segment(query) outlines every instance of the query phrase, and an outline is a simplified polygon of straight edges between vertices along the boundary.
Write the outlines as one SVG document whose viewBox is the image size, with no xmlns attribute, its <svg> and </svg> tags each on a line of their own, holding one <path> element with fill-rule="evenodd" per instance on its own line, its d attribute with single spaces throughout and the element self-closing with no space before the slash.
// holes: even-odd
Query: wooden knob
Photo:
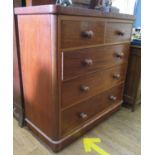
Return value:
<svg viewBox="0 0 155 155">
<path fill-rule="evenodd" d="M 84 65 L 88 65 L 88 66 L 93 64 L 93 60 L 91 59 L 85 59 L 83 62 Z"/>
<path fill-rule="evenodd" d="M 121 58 L 125 55 L 124 54 L 123 52 L 118 52 L 120 53 L 116 53 L 116 56 L 120 58 Z"/>
<path fill-rule="evenodd" d="M 81 114 L 80 112 L 80 116 L 82 119 L 86 119 L 88 116 L 88 115 L 82 112 Z"/>
<path fill-rule="evenodd" d="M 83 36 L 87 38 L 92 38 L 94 36 L 94 32 L 92 30 L 88 30 L 88 31 L 83 32 Z"/>
<path fill-rule="evenodd" d="M 89 91 L 90 88 L 89 87 L 85 85 L 81 85 L 80 88 L 81 91 L 85 92 Z"/>
<path fill-rule="evenodd" d="M 111 99 L 109 100 L 116 101 L 117 97 L 116 97 L 112 95 L 108 98 Z"/>
<path fill-rule="evenodd" d="M 121 31 L 117 31 L 117 35 L 122 36 L 124 36 L 125 33 Z"/>
<path fill-rule="evenodd" d="M 113 74 L 113 78 L 118 79 L 120 78 L 120 74 Z"/>
</svg>

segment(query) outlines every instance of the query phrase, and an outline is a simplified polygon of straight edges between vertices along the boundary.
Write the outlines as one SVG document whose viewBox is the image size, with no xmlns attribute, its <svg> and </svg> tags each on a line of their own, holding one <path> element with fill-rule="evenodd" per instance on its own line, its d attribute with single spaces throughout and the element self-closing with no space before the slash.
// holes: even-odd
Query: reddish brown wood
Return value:
<svg viewBox="0 0 155 155">
<path fill-rule="evenodd" d="M 108 22 L 106 25 L 105 38 L 105 43 L 110 43 L 122 41 L 130 41 L 132 28 L 132 24 L 124 23 L 120 23 L 114 22 L 116 23 L 112 22 Z"/>
<path fill-rule="evenodd" d="M 126 67 L 125 63 L 124 65 L 105 70 L 98 72 L 97 72 L 71 80 L 67 81 L 62 83 L 62 107 L 64 108 L 75 103 L 77 103 L 87 99 L 92 96 L 94 96 L 101 92 L 106 90 L 116 85 L 125 80 Z M 117 79 L 113 77 L 115 73 L 120 75 L 120 78 Z M 88 87 L 88 90 L 85 91 L 80 87 L 84 86 Z"/>
<path fill-rule="evenodd" d="M 133 16 L 114 14 L 101 14 L 97 11 L 76 9 L 51 5 L 47 6 L 28 7 L 16 9 L 16 13 L 18 18 L 18 22 L 20 53 L 22 75 L 24 95 L 25 107 L 26 108 L 25 119 L 29 128 L 40 137 L 55 151 L 59 151 L 74 140 L 79 136 L 93 127 L 104 118 L 107 117 L 119 109 L 122 102 L 122 93 L 126 70 L 128 54 L 128 48 L 129 40 L 125 37 L 123 40 L 119 39 L 113 39 L 111 43 L 105 44 L 104 39 L 111 36 L 106 36 L 107 34 L 112 35 L 105 28 L 105 24 L 111 22 L 122 25 L 131 24 L 134 17 Z M 81 68 L 76 68 L 76 65 L 86 56 L 91 56 L 93 61 L 89 58 L 84 62 L 89 65 L 95 65 L 89 70 L 82 71 Z M 86 110 L 90 116 L 84 123 L 78 122 L 76 115 L 77 109 L 81 112 L 80 116 L 84 119 L 88 117 L 85 111 L 82 114 L 82 110 Z M 83 41 L 87 38 L 75 37 L 71 36 L 73 34 L 73 29 L 79 33 L 83 30 L 89 30 L 84 33 L 84 37 L 89 37 L 87 42 Z M 70 40 L 71 44 L 67 42 L 63 42 L 61 41 Z M 65 128 L 69 123 L 70 127 Z M 63 22 L 68 25 L 63 26 Z M 93 43 L 89 40 L 94 39 Z M 97 19 L 93 17 L 97 15 Z M 123 35 L 123 33 L 119 33 L 119 35 Z M 113 58 L 114 54 L 117 58 Z M 131 29 L 126 32 L 129 33 Z M 108 104 L 112 102 L 110 106 Z"/>
<path fill-rule="evenodd" d="M 59 113 L 57 111 L 56 106 L 58 106 L 57 91 L 57 84 L 56 57 L 56 50 L 54 50 L 56 42 L 54 40 L 56 39 L 54 33 L 56 22 L 56 17 L 51 15 L 43 15 L 37 16 L 33 15 L 31 16 L 19 16 L 18 18 L 20 43 L 21 57 L 22 72 L 24 92 L 25 107 L 26 115 L 26 119 L 34 124 L 42 131 L 48 136 L 56 139 L 58 135 Z M 52 29 L 51 31 L 51 25 L 55 25 Z M 52 39 L 51 37 L 52 34 Z M 49 125 L 50 122 L 50 127 Z"/>
<path fill-rule="evenodd" d="M 68 133 L 69 132 L 70 132 L 76 128 L 83 125 L 86 121 L 88 121 L 93 117 L 103 111 L 104 111 L 111 106 L 113 106 L 113 104 L 115 104 L 121 101 L 122 97 L 123 89 L 123 85 L 119 85 L 119 86 L 113 88 L 109 90 L 99 94 L 94 97 L 90 98 L 90 99 L 83 102 L 66 110 L 65 109 L 62 113 L 62 133 L 63 135 Z M 116 100 L 114 101 L 109 97 L 112 96 L 112 95 L 116 97 Z"/>
<path fill-rule="evenodd" d="M 83 16 L 92 17 L 105 18 L 112 19 L 110 18 L 118 19 L 122 19 L 127 20 L 132 22 L 135 18 L 135 16 L 126 14 L 114 13 L 105 13 L 101 11 L 89 9 L 83 8 L 68 7 L 64 7 L 59 5 L 44 5 L 42 6 L 27 7 L 21 8 L 17 8 L 15 9 L 15 13 L 19 15 L 20 14 L 51 14 L 55 14 L 60 15 L 58 14 L 65 15 Z"/>
<path fill-rule="evenodd" d="M 111 106 L 105 111 L 104 111 L 96 116 L 97 117 L 92 118 L 91 121 L 86 122 L 84 125 L 79 128 L 78 128 L 74 131 L 69 133 L 66 135 L 62 136 L 60 140 L 55 141 L 51 139 L 50 138 L 43 135 L 39 130 L 40 129 L 35 128 L 29 124 L 27 125 L 33 132 L 36 135 L 48 145 L 51 147 L 54 152 L 58 152 L 68 146 L 69 144 L 74 142 L 78 138 L 87 132 L 92 129 L 97 125 L 102 122 L 109 117 L 119 110 L 121 107 L 122 101 L 121 101 L 116 104 L 113 104 L 113 106 Z"/>
<path fill-rule="evenodd" d="M 95 21 L 97 22 L 85 20 L 86 21 L 74 21 L 76 20 L 70 21 L 66 20 L 62 20 L 61 23 L 61 44 L 62 48 L 78 47 L 80 46 L 89 45 L 93 45 L 100 44 L 104 43 L 104 25 L 105 25 L 103 21 Z"/>
<path fill-rule="evenodd" d="M 92 48 L 83 49 L 66 52 L 63 53 L 63 80 L 66 80 L 70 78 L 92 72 L 96 70 L 101 70 L 106 69 L 112 67 L 116 65 L 120 65 L 126 63 L 127 63 L 128 59 L 129 44 L 122 44 L 120 45 L 108 46 Z M 120 58 L 116 55 L 120 53 L 124 53 L 124 56 Z M 84 62 L 88 60 L 92 61 L 92 63 L 91 64 Z"/>
</svg>

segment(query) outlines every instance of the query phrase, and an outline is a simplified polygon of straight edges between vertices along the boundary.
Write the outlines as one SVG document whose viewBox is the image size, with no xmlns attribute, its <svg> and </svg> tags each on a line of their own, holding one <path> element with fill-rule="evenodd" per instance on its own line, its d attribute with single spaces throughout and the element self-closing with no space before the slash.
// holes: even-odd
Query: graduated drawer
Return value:
<svg viewBox="0 0 155 155">
<path fill-rule="evenodd" d="M 66 52 L 63 53 L 63 66 L 62 64 L 63 70 L 63 80 L 77 76 L 81 74 L 89 72 L 94 71 L 101 68 L 104 69 L 117 65 L 124 64 L 122 63 L 127 63 L 128 59 L 129 48 L 129 44 L 124 44 L 120 45 L 117 45 L 100 47 L 92 48 L 77 50 Z"/>
<path fill-rule="evenodd" d="M 121 102 L 122 98 L 123 89 L 123 85 L 122 84 L 109 90 L 99 94 L 94 97 L 90 98 L 90 99 L 80 103 L 74 106 L 63 111 L 62 112 L 61 116 L 62 126 L 62 133 L 63 135 L 68 133 L 70 132 L 81 125 L 95 116 L 100 113 L 106 110 L 110 107 L 120 102 Z"/>
<path fill-rule="evenodd" d="M 61 20 L 61 48 L 70 48 L 83 46 L 92 45 L 100 44 L 104 43 L 104 27 L 105 25 L 103 21 L 93 20 L 89 20 L 81 18 L 77 18 L 80 20 Z"/>
<path fill-rule="evenodd" d="M 130 41 L 131 37 L 132 25 L 131 23 L 126 23 L 112 22 L 108 22 L 107 24 L 106 22 L 105 38 L 105 43 L 112 43 L 126 41 Z"/>
<path fill-rule="evenodd" d="M 93 96 L 118 84 L 124 81 L 125 80 L 126 66 L 127 65 L 121 65 L 116 67 L 115 67 L 98 72 L 86 75 L 72 80 L 67 81 L 62 83 L 62 95 L 61 93 L 62 99 L 62 108 L 64 108 L 71 105 L 89 98 L 89 97 Z"/>
</svg>

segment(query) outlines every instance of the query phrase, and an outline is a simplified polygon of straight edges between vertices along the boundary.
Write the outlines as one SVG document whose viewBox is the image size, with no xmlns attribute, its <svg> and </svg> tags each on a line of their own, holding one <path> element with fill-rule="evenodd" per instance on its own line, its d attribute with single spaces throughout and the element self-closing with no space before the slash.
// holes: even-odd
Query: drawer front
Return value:
<svg viewBox="0 0 155 155">
<path fill-rule="evenodd" d="M 115 87 L 96 96 L 86 101 L 76 105 L 66 110 L 62 111 L 62 132 L 63 135 L 69 132 L 70 132 L 84 123 L 101 112 L 104 111 L 115 104 L 116 104 L 122 100 L 123 86 L 124 85 L 120 85 L 116 87 Z"/>
<path fill-rule="evenodd" d="M 102 21 L 88 21 L 90 20 L 78 21 L 62 20 L 61 23 L 61 48 L 71 48 L 75 47 L 91 45 L 102 44 L 104 41 L 104 22 Z"/>
<path fill-rule="evenodd" d="M 106 24 L 105 39 L 105 43 L 112 43 L 124 41 L 130 41 L 131 38 L 132 24 L 126 23 L 115 23 L 111 22 L 110 24 L 110 22 Z"/>
<path fill-rule="evenodd" d="M 62 83 L 62 108 L 64 108 L 71 105 L 84 100 L 99 93 L 112 87 L 124 81 L 125 80 L 126 66 L 127 65 L 119 65 L 121 66 L 114 67 L 110 69 L 105 70 L 101 72 L 98 72 L 94 73 L 84 76 L 68 81 Z"/>
<path fill-rule="evenodd" d="M 128 59 L 129 48 L 129 44 L 123 44 L 125 45 L 120 45 L 110 46 L 100 47 L 85 49 L 72 51 L 63 53 L 63 76 L 63 80 L 74 77 L 75 76 L 89 72 L 94 71 L 101 68 L 104 69 L 117 65 L 124 64 L 122 63 L 127 63 Z"/>
</svg>

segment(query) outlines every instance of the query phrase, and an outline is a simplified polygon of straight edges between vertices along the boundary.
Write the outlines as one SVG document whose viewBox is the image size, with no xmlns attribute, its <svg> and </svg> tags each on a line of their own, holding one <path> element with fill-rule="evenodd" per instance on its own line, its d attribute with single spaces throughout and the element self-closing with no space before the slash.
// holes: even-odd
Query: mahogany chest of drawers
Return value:
<svg viewBox="0 0 155 155">
<path fill-rule="evenodd" d="M 123 91 L 127 68 L 131 33 L 134 16 L 121 14 L 105 13 L 93 10 L 76 8 L 68 8 L 52 5 L 46 5 L 44 6 L 39 6 L 22 8 L 18 8 L 15 10 L 18 27 L 19 53 L 23 85 L 24 102 L 25 112 L 25 121 L 27 126 L 35 133 L 41 137 L 54 151 L 58 151 L 94 126 L 105 118 L 109 116 L 120 108 L 122 101 Z"/>
</svg>

